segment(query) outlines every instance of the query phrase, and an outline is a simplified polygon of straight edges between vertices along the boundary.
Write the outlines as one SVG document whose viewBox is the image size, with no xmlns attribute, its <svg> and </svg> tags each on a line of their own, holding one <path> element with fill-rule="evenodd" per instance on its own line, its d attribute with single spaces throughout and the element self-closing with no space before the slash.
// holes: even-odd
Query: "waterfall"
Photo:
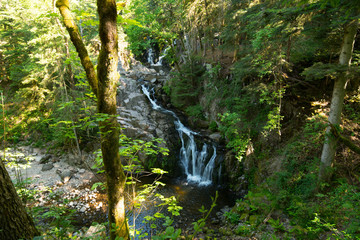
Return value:
<svg viewBox="0 0 360 240">
<path fill-rule="evenodd" d="M 154 65 L 154 52 L 152 48 L 151 47 L 148 51 L 148 59 L 147 60 L 149 64 Z"/>
<path fill-rule="evenodd" d="M 175 113 L 160 106 L 152 96 L 151 90 L 144 85 L 142 85 L 142 90 L 149 100 L 152 106 L 152 108 L 156 110 L 172 116 L 174 117 L 174 123 L 177 131 L 179 135 L 181 141 L 180 158 L 181 163 L 184 169 L 186 175 L 189 182 L 194 182 L 204 186 L 212 184 L 212 177 L 215 166 L 216 152 L 216 147 L 213 145 L 211 149 L 205 142 L 202 146 L 201 150 L 199 152 L 195 137 L 199 134 L 191 130 L 183 125 L 183 124 Z M 218 176 L 220 173 L 218 171 Z"/>
<path fill-rule="evenodd" d="M 154 64 L 150 64 L 153 66 L 162 66 L 162 62 L 164 57 L 166 56 L 168 51 L 170 47 L 169 47 L 167 48 L 166 48 L 159 58 L 158 62 Z"/>
</svg>

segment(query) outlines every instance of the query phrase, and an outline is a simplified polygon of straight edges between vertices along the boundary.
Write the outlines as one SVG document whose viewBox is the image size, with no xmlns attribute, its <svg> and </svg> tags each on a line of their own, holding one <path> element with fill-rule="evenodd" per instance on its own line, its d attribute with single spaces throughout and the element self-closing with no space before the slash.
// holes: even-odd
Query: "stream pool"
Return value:
<svg viewBox="0 0 360 240">
<path fill-rule="evenodd" d="M 217 224 L 220 222 L 216 213 L 226 206 L 230 207 L 234 205 L 237 196 L 232 192 L 220 186 L 208 185 L 210 186 L 200 186 L 196 184 L 190 183 L 183 179 L 178 179 L 164 178 L 160 180 L 165 183 L 165 186 L 157 190 L 157 193 L 159 193 L 166 197 L 175 196 L 178 202 L 178 205 L 183 208 L 180 212 L 180 216 L 173 217 L 174 221 L 173 226 L 176 228 L 181 228 L 183 233 L 192 231 L 192 223 L 200 219 L 203 215 L 199 210 L 203 205 L 205 209 L 210 209 L 212 201 L 218 191 L 218 197 L 216 202 L 216 206 L 207 220 L 207 226 L 210 228 L 217 228 Z M 149 201 L 144 202 L 141 212 L 136 211 L 136 221 L 135 219 L 136 229 L 151 234 L 152 230 L 150 224 L 146 224 L 143 222 L 146 216 L 155 214 L 160 209 L 155 207 L 154 201 L 160 202 L 158 199 L 156 200 L 148 198 Z M 102 223 L 107 221 L 107 207 L 105 203 L 103 208 L 88 212 L 84 214 L 80 213 L 76 215 L 76 225 L 80 228 L 86 226 L 90 226 L 92 222 Z M 140 177 L 139 189 L 142 184 L 148 184 L 153 181 L 153 177 Z M 106 202 L 106 192 L 99 192 L 96 198 L 99 201 Z M 133 213 L 129 208 L 127 212 L 129 221 L 129 225 L 133 227 Z M 158 230 L 164 230 L 165 227 L 162 226 L 163 221 L 159 221 L 155 222 Z M 170 216 L 165 207 L 160 212 Z M 131 200 L 127 198 L 127 206 L 131 206 Z"/>
</svg>

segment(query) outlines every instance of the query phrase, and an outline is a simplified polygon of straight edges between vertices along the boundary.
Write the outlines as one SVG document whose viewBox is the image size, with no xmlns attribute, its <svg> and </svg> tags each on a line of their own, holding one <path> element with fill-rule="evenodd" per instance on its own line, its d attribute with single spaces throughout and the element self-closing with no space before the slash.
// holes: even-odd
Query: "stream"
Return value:
<svg viewBox="0 0 360 240">
<path fill-rule="evenodd" d="M 196 138 L 202 140 L 203 138 L 200 134 L 186 127 L 174 112 L 164 108 L 158 103 L 154 96 L 154 90 L 143 84 L 141 87 L 142 91 L 148 99 L 153 109 L 162 113 L 173 119 L 175 127 L 181 141 L 181 148 L 179 151 L 179 161 L 184 173 L 185 178 L 171 178 L 165 179 L 166 186 L 158 191 L 166 197 L 175 196 L 179 205 L 183 208 L 180 212 L 180 216 L 175 217 L 175 227 L 180 228 L 187 231 L 192 229 L 192 223 L 198 220 L 203 216 L 199 209 L 203 206 L 208 210 L 212 203 L 212 198 L 214 198 L 217 191 L 219 196 L 216 202 L 216 206 L 213 211 L 208 220 L 210 227 L 216 227 L 211 224 L 218 222 L 216 213 L 226 206 L 232 206 L 235 202 L 235 194 L 224 188 L 218 183 L 221 176 L 221 164 L 222 156 L 217 154 L 217 148 L 215 143 L 196 140 Z M 142 219 L 149 213 L 154 213 L 154 209 L 149 209 L 140 214 L 136 222 L 136 226 L 149 232 L 150 228 L 142 223 Z M 132 224 L 132 220 L 130 220 L 130 225 Z"/>
</svg>

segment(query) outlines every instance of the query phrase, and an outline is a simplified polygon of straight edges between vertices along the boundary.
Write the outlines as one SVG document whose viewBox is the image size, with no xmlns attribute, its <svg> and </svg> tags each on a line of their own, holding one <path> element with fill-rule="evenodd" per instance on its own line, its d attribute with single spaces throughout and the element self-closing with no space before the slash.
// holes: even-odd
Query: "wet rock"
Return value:
<svg viewBox="0 0 360 240">
<path fill-rule="evenodd" d="M 41 170 L 44 171 L 48 171 L 52 169 L 53 167 L 54 169 L 54 165 L 51 163 L 47 163 L 43 165 Z"/>
<path fill-rule="evenodd" d="M 217 142 L 220 142 L 221 138 L 222 137 L 220 133 L 216 132 L 218 133 L 214 133 L 210 135 L 209 134 L 209 138 Z"/>
<path fill-rule="evenodd" d="M 44 156 L 40 159 L 40 164 L 44 164 L 49 162 L 49 161 L 52 156 L 52 155 L 49 154 Z"/>
</svg>

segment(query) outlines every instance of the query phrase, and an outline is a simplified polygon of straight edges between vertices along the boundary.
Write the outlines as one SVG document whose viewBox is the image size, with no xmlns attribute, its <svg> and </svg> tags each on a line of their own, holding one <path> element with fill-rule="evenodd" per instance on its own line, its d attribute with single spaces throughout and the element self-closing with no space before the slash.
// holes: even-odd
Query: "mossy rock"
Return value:
<svg viewBox="0 0 360 240">
<path fill-rule="evenodd" d="M 237 202 L 235 206 L 235 208 L 237 212 L 242 213 L 240 212 L 248 213 L 250 212 L 250 208 L 249 204 L 243 201 L 239 202 Z"/>
<path fill-rule="evenodd" d="M 242 221 L 244 221 L 242 222 L 248 221 L 249 217 L 249 214 L 247 213 L 243 213 L 242 215 L 241 213 L 240 220 Z"/>
<path fill-rule="evenodd" d="M 257 224 L 261 221 L 262 217 L 261 215 L 251 215 L 249 218 L 249 224 L 253 226 L 254 225 L 259 225 Z"/>
<path fill-rule="evenodd" d="M 229 236 L 233 234 L 231 229 L 230 229 L 226 227 L 221 227 L 219 230 L 220 234 L 223 236 Z"/>
</svg>

